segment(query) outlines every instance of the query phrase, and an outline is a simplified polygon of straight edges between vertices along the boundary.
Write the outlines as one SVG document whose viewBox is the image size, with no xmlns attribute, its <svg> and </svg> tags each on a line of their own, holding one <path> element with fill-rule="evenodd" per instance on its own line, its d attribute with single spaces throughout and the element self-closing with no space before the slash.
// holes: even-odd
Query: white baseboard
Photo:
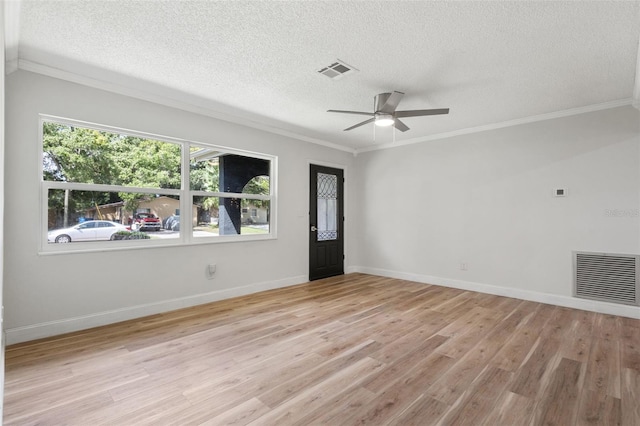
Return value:
<svg viewBox="0 0 640 426">
<path fill-rule="evenodd" d="M 359 267 L 355 266 L 348 266 L 346 267 L 345 268 L 345 274 L 347 274 L 361 272 Z"/>
<path fill-rule="evenodd" d="M 353 272 L 357 272 L 423 283 L 502 296 L 572 308 L 607 314 L 622 316 L 636 319 L 640 319 L 640 307 L 588 300 L 572 297 L 498 286 L 481 283 L 403 272 L 376 268 L 354 266 L 350 268 Z"/>
<path fill-rule="evenodd" d="M 268 290 L 300 284 L 308 281 L 308 276 L 297 276 L 278 280 L 256 283 L 244 286 L 189 296 L 114 310 L 83 316 L 7 329 L 5 336 L 7 345 L 48 337 L 124 321 L 179 309 L 231 298 Z"/>
</svg>

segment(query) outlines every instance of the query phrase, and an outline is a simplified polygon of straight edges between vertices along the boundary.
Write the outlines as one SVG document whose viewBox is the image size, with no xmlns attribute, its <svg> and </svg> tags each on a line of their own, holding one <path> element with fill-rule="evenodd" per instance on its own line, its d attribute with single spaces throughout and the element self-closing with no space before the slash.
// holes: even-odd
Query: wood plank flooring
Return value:
<svg viewBox="0 0 640 426">
<path fill-rule="evenodd" d="M 627 425 L 640 425 L 640 321 L 472 292 L 360 274 L 352 274 L 209 304 L 6 348 L 5 425 L 321 425 Z"/>
</svg>

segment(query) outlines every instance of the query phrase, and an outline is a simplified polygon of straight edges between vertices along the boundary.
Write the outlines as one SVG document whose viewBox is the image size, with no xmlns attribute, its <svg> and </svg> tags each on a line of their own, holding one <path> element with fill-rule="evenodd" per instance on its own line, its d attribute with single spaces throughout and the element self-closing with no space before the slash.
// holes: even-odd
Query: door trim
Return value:
<svg viewBox="0 0 640 426">
<path fill-rule="evenodd" d="M 345 219 L 344 223 L 345 229 L 348 229 L 349 217 L 349 211 L 348 190 L 347 185 L 349 181 L 349 169 L 347 165 L 343 164 L 317 160 L 319 161 L 311 160 L 307 161 L 306 173 L 309 173 L 311 165 L 315 165 L 333 168 L 342 170 L 345 183 L 343 187 L 343 197 L 344 201 L 343 206 L 343 212 Z M 347 270 L 348 250 L 349 244 L 345 233 L 344 244 L 345 268 L 345 274 Z M 307 212 L 309 209 L 309 199 L 310 195 L 309 190 L 309 185 L 306 185 L 307 195 L 306 193 Z M 310 224 L 308 216 L 307 225 L 307 233 Z M 307 264 L 307 276 L 308 274 L 309 268 Z M 307 248 L 309 245 L 309 241 L 307 241 Z M 307 217 L 310 213 L 308 211 Z M 308 262 L 308 255 L 307 260 Z"/>
</svg>

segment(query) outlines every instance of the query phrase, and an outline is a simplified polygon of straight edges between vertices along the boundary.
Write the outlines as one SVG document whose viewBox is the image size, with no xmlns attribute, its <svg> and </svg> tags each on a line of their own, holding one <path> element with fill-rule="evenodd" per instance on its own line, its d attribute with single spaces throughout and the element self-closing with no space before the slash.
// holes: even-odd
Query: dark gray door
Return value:
<svg viewBox="0 0 640 426">
<path fill-rule="evenodd" d="M 344 179 L 344 170 L 316 165 L 310 165 L 310 187 L 309 260 L 310 270 L 308 279 L 313 280 L 344 274 L 344 201 L 343 197 Z"/>
</svg>

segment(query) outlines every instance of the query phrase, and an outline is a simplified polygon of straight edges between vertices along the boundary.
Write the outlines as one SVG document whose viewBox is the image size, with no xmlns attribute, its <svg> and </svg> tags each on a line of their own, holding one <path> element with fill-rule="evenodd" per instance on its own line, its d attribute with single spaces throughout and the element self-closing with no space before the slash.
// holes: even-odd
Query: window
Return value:
<svg viewBox="0 0 640 426">
<path fill-rule="evenodd" d="M 198 215 L 193 235 L 195 239 L 212 235 L 224 236 L 233 235 L 269 235 L 270 229 L 269 214 L 265 212 L 264 221 L 249 220 L 247 214 L 249 208 L 258 205 L 269 213 L 271 202 L 271 160 L 267 159 L 230 154 L 204 146 L 192 145 L 190 149 L 190 187 L 192 195 L 192 204 L 197 207 Z"/>
<path fill-rule="evenodd" d="M 154 136 L 50 117 L 42 117 L 42 143 L 43 251 L 64 251 L 158 245 L 274 238 L 273 222 L 275 157 L 239 151 L 205 144 Z M 87 233 L 88 228 L 100 228 L 100 232 Z"/>
</svg>

